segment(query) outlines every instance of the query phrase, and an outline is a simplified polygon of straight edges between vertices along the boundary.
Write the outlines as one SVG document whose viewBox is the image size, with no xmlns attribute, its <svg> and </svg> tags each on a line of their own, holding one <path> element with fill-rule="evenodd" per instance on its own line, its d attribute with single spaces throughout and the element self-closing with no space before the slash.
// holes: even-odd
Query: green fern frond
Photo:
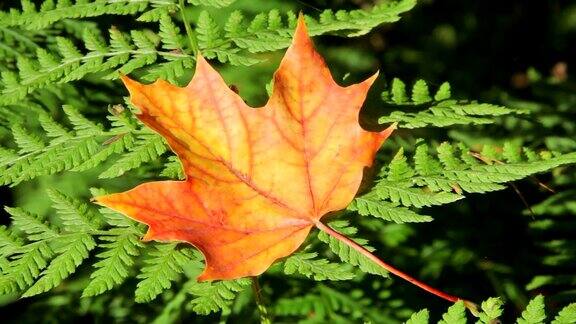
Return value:
<svg viewBox="0 0 576 324">
<path fill-rule="evenodd" d="M 59 237 L 56 244 L 60 245 L 53 250 L 57 255 L 43 271 L 40 278 L 23 294 L 23 297 L 30 297 L 47 291 L 57 286 L 66 278 L 71 274 L 75 272 L 79 265 L 89 256 L 89 252 L 95 248 L 96 244 L 92 236 L 85 233 L 77 233 Z"/>
<path fill-rule="evenodd" d="M 9 28 L 0 26 L 0 60 L 1 60 L 12 65 L 19 56 L 28 56 L 30 52 L 34 52 L 38 49 L 39 45 L 35 43 L 33 40 L 37 33 L 23 31 L 15 28 Z"/>
<path fill-rule="evenodd" d="M 318 239 L 328 245 L 331 251 L 337 255 L 342 261 L 358 267 L 358 268 L 364 272 L 388 277 L 388 272 L 384 270 L 366 257 L 339 240 L 331 236 L 324 232 L 320 231 L 318 234 Z M 367 240 L 358 238 L 353 238 L 353 235 L 357 233 L 357 229 L 351 226 L 345 221 L 334 221 L 329 224 L 333 229 L 345 235 L 353 240 L 358 244 L 362 246 L 371 252 L 375 249 L 369 246 Z"/>
<path fill-rule="evenodd" d="M 156 75 L 164 74 L 178 76 L 182 74 L 184 67 L 190 67 L 195 58 L 182 52 L 184 45 L 182 38 L 177 35 L 178 30 L 166 16 L 160 20 L 160 36 L 150 32 L 133 30 L 129 36 L 114 28 L 109 31 L 109 45 L 105 42 L 103 37 L 96 31 L 87 29 L 83 37 L 85 52 L 77 48 L 69 39 L 59 38 L 56 45 L 59 53 L 51 53 L 43 49 L 39 49 L 35 60 L 20 57 L 18 64 L 18 75 L 11 71 L 2 72 L 2 82 L 5 88 L 1 90 L 0 104 L 12 104 L 23 98 L 32 91 L 55 83 L 60 84 L 80 79 L 90 73 L 105 72 L 109 73 L 110 78 L 118 78 L 118 72 L 128 74 L 135 70 L 155 63 L 160 59 L 174 63 L 162 67 L 156 66 Z M 160 50 L 160 46 L 168 50 Z"/>
<path fill-rule="evenodd" d="M 161 172 L 160 175 L 168 178 L 177 179 L 181 179 L 181 180 L 185 178 L 184 170 L 183 169 L 182 164 L 179 159 L 175 156 L 171 156 L 169 157 L 168 158 L 168 162 L 164 163 L 164 168 Z"/>
<path fill-rule="evenodd" d="M 99 237 L 99 241 L 106 242 L 98 245 L 104 250 L 96 256 L 101 259 L 94 264 L 95 270 L 90 276 L 91 279 L 87 287 L 83 290 L 82 296 L 87 297 L 101 294 L 121 284 L 130 274 L 130 269 L 134 264 L 134 258 L 140 255 L 140 249 L 144 246 L 140 241 L 141 233 L 134 228 L 114 228 L 106 232 L 106 234 Z"/>
<path fill-rule="evenodd" d="M 188 3 L 199 6 L 206 6 L 218 8 L 221 8 L 229 6 L 238 0 L 188 0 Z"/>
<path fill-rule="evenodd" d="M 26 131 L 22 125 L 14 125 L 13 129 L 12 127 L 14 140 L 19 148 L 19 153 L 24 154 L 41 150 L 45 148 L 45 143 L 37 136 Z"/>
<path fill-rule="evenodd" d="M 196 30 L 198 35 L 198 44 L 206 58 L 217 58 L 221 62 L 229 62 L 235 65 L 252 65 L 261 61 L 256 59 L 240 54 L 240 48 L 234 48 L 233 42 L 225 39 L 221 28 L 207 12 L 203 11 L 199 17 Z"/>
<path fill-rule="evenodd" d="M 536 155 L 528 149 L 504 145 L 504 149 L 497 153 L 494 149 L 487 146 L 483 149 L 484 154 L 494 156 L 490 158 L 478 153 L 472 152 L 464 146 L 444 143 L 437 147 L 437 158 L 432 157 L 429 153 L 427 145 L 421 142 L 417 146 L 412 162 L 408 161 L 402 149 L 398 152 L 385 171 L 381 173 L 382 179 L 378 181 L 367 197 L 374 199 L 390 200 L 395 203 L 407 206 L 419 207 L 446 204 L 463 198 L 462 192 L 479 193 L 504 189 L 504 183 L 514 181 L 567 164 L 576 163 L 576 152 L 563 155 L 544 153 Z M 364 209 L 365 214 L 371 213 L 368 209 Z M 378 209 L 374 209 L 373 213 L 378 213 Z"/>
<path fill-rule="evenodd" d="M 428 206 L 441 205 L 453 202 L 465 198 L 462 196 L 447 192 L 432 192 L 424 190 L 420 188 L 413 188 L 411 184 L 406 182 L 381 180 L 376 185 L 373 190 L 379 199 L 385 200 L 387 199 L 393 202 L 405 206 L 413 206 L 417 208 Z"/>
<path fill-rule="evenodd" d="M 215 47 L 200 47 L 204 51 L 219 48 L 238 48 L 254 53 L 276 50 L 287 47 L 290 43 L 291 35 L 296 24 L 296 15 L 290 11 L 284 19 L 278 11 L 274 10 L 267 13 L 260 14 L 248 23 L 240 12 L 235 12 L 230 15 L 225 25 L 223 34 L 219 37 L 221 29 L 209 30 L 210 24 L 206 24 L 202 27 L 197 28 L 197 32 L 208 39 L 220 39 L 219 43 L 214 43 Z M 307 22 L 309 33 L 313 36 L 331 33 L 339 32 L 351 37 L 365 34 L 377 26 L 386 23 L 394 22 L 400 19 L 399 15 L 411 9 L 415 4 L 415 0 L 401 0 L 374 6 L 373 8 L 366 10 L 339 11 L 335 13 L 331 10 L 321 11 L 318 21 L 308 17 Z"/>
<path fill-rule="evenodd" d="M 78 110 L 73 107 L 69 105 L 64 105 L 62 108 L 68 119 L 73 126 L 73 128 L 77 136 L 95 136 L 103 134 L 103 127 L 99 124 L 97 124 L 80 114 Z"/>
<path fill-rule="evenodd" d="M 498 298 L 490 298 L 481 303 L 481 308 L 482 312 L 478 315 L 479 317 L 479 323 L 489 324 L 499 319 L 498 318 L 502 315 L 503 309 L 502 310 L 503 302 Z"/>
<path fill-rule="evenodd" d="M 39 30 L 45 28 L 54 23 L 63 19 L 92 17 L 104 15 L 132 15 L 146 9 L 153 0 L 96 0 L 92 1 L 80 0 L 71 1 L 55 0 L 45 0 L 39 10 L 30 0 L 22 0 L 22 11 L 12 10 L 9 12 L 0 12 L 0 27 L 19 26 L 17 27 L 33 30 Z"/>
<path fill-rule="evenodd" d="M 164 154 L 167 150 L 167 146 L 162 137 L 156 134 L 146 134 L 141 136 L 135 141 L 133 146 L 129 148 L 129 152 L 125 154 L 109 168 L 98 176 L 101 178 L 112 178 L 120 176 L 128 171 L 136 168 L 145 163 L 158 159 L 160 155 Z"/>
<path fill-rule="evenodd" d="M 45 132 L 46 136 L 50 138 L 50 145 L 56 145 L 61 144 L 73 138 L 73 136 L 70 131 L 60 124 L 55 121 L 49 114 L 45 113 L 41 113 L 38 117 L 39 122 L 42 128 Z"/>
<path fill-rule="evenodd" d="M 317 253 L 296 253 L 287 258 L 284 262 L 284 273 L 290 275 L 297 273 L 314 280 L 318 281 L 327 280 L 348 280 L 354 278 L 355 275 L 350 268 L 338 263 L 331 263 L 325 259 L 317 259 Z"/>
<path fill-rule="evenodd" d="M 369 306 L 370 301 L 366 299 L 362 290 L 356 289 L 344 293 L 336 290 L 325 285 L 320 284 L 308 294 L 279 299 L 274 306 L 274 314 L 284 316 L 305 316 L 307 320 L 313 323 L 319 323 L 334 322 L 338 323 L 355 322 L 379 322 L 387 317 L 379 310 L 375 310 Z"/>
<path fill-rule="evenodd" d="M 432 100 L 430 96 L 428 87 L 427 83 L 423 80 L 417 80 L 412 89 L 412 94 L 411 98 L 413 103 L 418 104 L 420 104 L 428 102 Z"/>
<path fill-rule="evenodd" d="M 522 313 L 522 317 L 517 319 L 517 323 L 521 324 L 532 323 L 536 324 L 541 323 L 545 323 L 546 317 L 545 311 L 544 296 L 538 295 L 532 299 Z M 499 318 L 503 314 L 502 310 L 503 302 L 498 298 L 490 298 L 482 302 L 481 307 L 482 311 L 478 314 L 479 320 L 475 323 L 495 323 L 500 321 Z M 447 310 L 438 324 L 467 324 L 466 308 L 463 301 L 458 301 Z M 556 324 L 563 324 L 574 323 L 576 320 L 576 304 L 573 303 L 563 308 L 551 323 Z M 419 312 L 413 313 L 410 319 L 405 323 L 428 323 L 428 312 L 425 310 Z"/>
<path fill-rule="evenodd" d="M 443 314 L 442 319 L 438 324 L 467 324 L 466 315 L 466 309 L 463 301 L 458 301 L 453 305 L 448 308 L 447 312 Z"/>
<path fill-rule="evenodd" d="M 179 249 L 176 244 L 154 244 L 154 251 L 149 252 L 149 258 L 145 259 L 145 264 L 137 278 L 141 279 L 137 285 L 135 293 L 135 301 L 141 303 L 148 302 L 154 299 L 163 291 L 170 288 L 173 281 L 177 280 L 183 271 L 182 267 L 191 260 L 191 256 L 188 250 L 184 249 Z"/>
<path fill-rule="evenodd" d="M 544 302 L 544 298 L 542 295 L 538 295 L 530 301 L 526 308 L 522 313 L 522 317 L 517 319 L 517 324 L 543 324 L 546 319 L 545 306 Z"/>
<path fill-rule="evenodd" d="M 22 240 L 15 234 L 5 226 L 0 226 L 0 257 L 6 258 L 18 252 L 23 244 Z"/>
<path fill-rule="evenodd" d="M 374 194 L 365 194 L 354 199 L 351 204 L 347 208 L 347 210 L 356 211 L 361 215 L 366 216 L 372 216 L 397 223 L 420 222 L 428 222 L 432 221 L 431 216 L 421 215 L 407 208 L 401 207 L 396 204 L 381 200 Z"/>
<path fill-rule="evenodd" d="M 6 212 L 11 215 L 13 227 L 26 234 L 27 239 L 31 241 L 40 241 L 55 238 L 59 235 L 58 231 L 52 227 L 42 218 L 38 215 L 33 214 L 19 208 L 15 208 L 5 207 Z"/>
<path fill-rule="evenodd" d="M 77 232 L 94 233 L 103 225 L 89 205 L 77 199 L 71 198 L 54 189 L 48 189 L 47 194 L 53 203 L 53 207 L 57 212 L 59 218 L 62 222 L 62 228 L 68 232 Z"/>
<path fill-rule="evenodd" d="M 428 324 L 429 322 L 429 311 L 426 309 L 424 309 L 420 311 L 415 313 L 407 320 L 405 324 Z"/>
<path fill-rule="evenodd" d="M 19 292 L 35 282 L 35 280 L 48 265 L 49 260 L 53 257 L 54 253 L 46 243 L 41 241 L 24 246 L 20 249 L 19 253 L 12 257 L 7 267 L 2 272 L 0 276 L 0 294 L 2 295 Z"/>
<path fill-rule="evenodd" d="M 1 14 L 6 18 L 0 26 L 20 25 L 30 21 L 35 21 L 24 26 L 31 29 L 39 28 L 65 18 L 98 16 L 104 14 L 132 14 L 143 11 L 151 4 L 157 7 L 140 18 L 146 21 L 159 21 L 159 34 L 148 31 L 132 30 L 129 37 L 114 28 L 110 29 L 109 45 L 96 30 L 87 28 L 83 36 L 84 50 L 77 48 L 70 39 L 59 37 L 56 42 L 57 54 L 38 48 L 35 60 L 19 56 L 17 67 L 18 73 L 3 70 L 0 104 L 14 104 L 34 90 L 53 84 L 60 84 L 80 79 L 90 73 L 109 72 L 109 78 L 116 79 L 119 73 L 126 74 L 142 68 L 149 68 L 142 80 L 151 81 L 162 78 L 175 82 L 185 71 L 193 66 L 195 59 L 188 49 L 178 27 L 170 19 L 168 13 L 177 8 L 173 0 L 160 1 L 156 0 L 119 1 L 100 0 L 89 4 L 79 0 L 76 4 L 67 3 L 55 7 L 48 5 L 39 12 L 30 4 L 28 10 L 21 14 L 16 11 Z M 289 13 L 285 23 L 277 11 L 256 16 L 250 23 L 244 22 L 243 16 L 239 12 L 232 13 L 222 29 L 206 11 L 201 13 L 196 26 L 200 49 L 205 56 L 238 65 L 250 65 L 260 61 L 244 54 L 282 49 L 288 46 L 296 19 L 295 14 Z M 376 6 L 369 10 L 339 11 L 335 13 L 328 10 L 321 13 L 319 22 L 309 18 L 309 28 L 312 36 L 333 32 L 344 32 L 349 36 L 363 35 L 380 24 L 398 20 L 400 14 L 411 9 L 415 4 L 415 0 L 402 0 Z M 225 5 L 230 1 L 200 1 L 204 4 Z"/>
<path fill-rule="evenodd" d="M 576 303 L 572 303 L 561 310 L 551 323 L 552 324 L 565 324 L 572 323 L 576 322 Z"/>
<path fill-rule="evenodd" d="M 390 89 L 382 93 L 382 97 L 388 109 L 403 109 L 393 111 L 388 115 L 380 118 L 378 122 L 383 123 L 397 122 L 399 128 L 444 127 L 454 125 L 477 125 L 495 123 L 494 117 L 512 114 L 521 114 L 526 112 L 520 110 L 516 110 L 500 106 L 482 103 L 470 102 L 464 102 L 451 99 L 450 85 L 446 83 L 442 84 L 432 98 L 427 83 L 423 80 L 418 80 L 412 88 L 409 101 L 405 83 L 398 79 L 394 79 Z"/>
<path fill-rule="evenodd" d="M 104 161 L 115 155 L 131 150 L 107 171 L 108 177 L 113 177 L 112 173 L 118 175 L 143 163 L 154 159 L 166 150 L 165 146 L 156 139 L 147 142 L 150 132 L 140 129 L 141 125 L 135 126 L 131 119 L 122 115 L 111 118 L 113 127 L 106 131 L 102 126 L 87 119 L 75 109 L 70 106 L 63 106 L 67 118 L 73 128 L 69 129 L 45 114 L 40 114 L 42 128 L 46 131 L 45 135 L 51 139 L 48 145 L 44 144 L 37 135 L 31 134 L 15 126 L 13 136 L 21 149 L 18 155 L 6 148 L 0 151 L 0 184 L 15 184 L 44 175 L 54 174 L 65 170 L 78 171 L 83 171 L 100 166 Z M 142 133 L 142 137 L 137 136 Z"/>
<path fill-rule="evenodd" d="M 246 287 L 251 285 L 251 280 L 247 278 L 242 279 L 221 281 L 215 282 L 198 282 L 194 279 L 187 288 L 187 292 L 193 296 L 192 300 L 190 302 L 191 309 L 196 313 L 203 315 L 205 315 L 222 310 L 227 310 L 237 294 L 246 288 Z"/>
</svg>

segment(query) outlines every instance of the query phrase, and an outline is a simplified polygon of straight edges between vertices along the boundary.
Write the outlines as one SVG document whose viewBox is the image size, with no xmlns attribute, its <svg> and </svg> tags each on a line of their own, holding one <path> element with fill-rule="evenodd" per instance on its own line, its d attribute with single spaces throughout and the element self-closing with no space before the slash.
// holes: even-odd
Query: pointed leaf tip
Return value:
<svg viewBox="0 0 576 324">
<path fill-rule="evenodd" d="M 294 37 L 292 41 L 292 44 L 310 44 L 310 46 L 313 46 L 308 31 L 307 25 L 305 20 L 305 16 L 300 12 L 298 19 L 296 28 L 294 33 Z"/>
</svg>

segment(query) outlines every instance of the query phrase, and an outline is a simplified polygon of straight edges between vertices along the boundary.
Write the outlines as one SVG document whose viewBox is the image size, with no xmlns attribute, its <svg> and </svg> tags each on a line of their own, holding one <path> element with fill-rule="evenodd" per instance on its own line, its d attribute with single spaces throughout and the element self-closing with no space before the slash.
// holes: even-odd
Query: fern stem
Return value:
<svg viewBox="0 0 576 324">
<path fill-rule="evenodd" d="M 258 277 L 251 277 L 252 283 L 252 289 L 254 294 L 257 307 L 259 312 L 260 318 L 260 323 L 263 324 L 271 324 L 271 320 L 269 316 L 268 311 L 264 303 L 263 298 L 261 292 L 261 288 L 258 281 Z"/>
<path fill-rule="evenodd" d="M 179 12 L 180 10 L 182 20 L 184 24 L 189 41 L 191 49 L 195 55 L 197 54 L 199 50 L 198 48 L 198 44 L 195 36 L 190 24 L 187 19 L 185 15 L 184 8 L 185 10 L 184 0 L 179 0 Z"/>
<path fill-rule="evenodd" d="M 426 284 L 416 279 L 396 268 L 384 262 L 362 246 L 345 236 L 334 230 L 328 226 L 318 221 L 314 224 L 318 229 L 324 232 L 349 246 L 363 255 L 389 272 L 401 278 L 434 295 L 451 302 L 456 302 L 460 300 L 464 301 L 467 308 L 474 312 L 475 304 L 471 302 L 455 296 L 450 295 Z"/>
</svg>

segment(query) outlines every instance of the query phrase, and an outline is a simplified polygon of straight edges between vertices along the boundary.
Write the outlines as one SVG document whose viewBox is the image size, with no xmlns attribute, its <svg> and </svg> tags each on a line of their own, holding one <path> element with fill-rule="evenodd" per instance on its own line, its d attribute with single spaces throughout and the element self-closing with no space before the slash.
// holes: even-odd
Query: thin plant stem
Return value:
<svg viewBox="0 0 576 324">
<path fill-rule="evenodd" d="M 192 30 L 191 26 L 186 17 L 184 11 L 185 7 L 184 0 L 179 0 L 179 10 L 181 14 L 182 21 L 183 21 L 188 38 L 190 45 L 191 48 L 194 54 L 197 55 L 199 50 L 197 40 L 193 30 Z"/>
<path fill-rule="evenodd" d="M 326 225 L 318 221 L 314 224 L 318 229 L 337 239 L 363 255 L 384 269 L 393 274 L 436 296 L 451 302 L 456 302 L 462 300 L 467 308 L 474 314 L 477 315 L 477 306 L 473 303 L 456 296 L 450 295 L 426 284 L 416 279 L 396 268 L 386 263 L 378 258 L 365 248 L 357 243 Z"/>
<path fill-rule="evenodd" d="M 252 289 L 254 294 L 257 307 L 259 312 L 260 318 L 260 323 L 263 324 L 270 324 L 272 323 L 263 299 L 261 292 L 261 288 L 259 284 L 258 279 L 257 277 L 253 277 L 251 278 L 252 282 Z"/>
</svg>

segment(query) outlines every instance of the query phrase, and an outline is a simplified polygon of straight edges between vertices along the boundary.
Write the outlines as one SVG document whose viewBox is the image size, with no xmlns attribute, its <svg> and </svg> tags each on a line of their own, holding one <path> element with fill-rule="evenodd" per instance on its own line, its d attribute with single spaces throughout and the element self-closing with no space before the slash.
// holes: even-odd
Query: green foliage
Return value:
<svg viewBox="0 0 576 324">
<path fill-rule="evenodd" d="M 45 131 L 44 136 L 49 138 L 49 144 L 44 143 L 38 135 L 26 131 L 20 126 L 13 127 L 13 136 L 19 149 L 18 154 L 9 149 L 5 149 L 0 167 L 3 171 L 0 177 L 0 183 L 15 185 L 23 181 L 33 179 L 40 176 L 53 174 L 65 171 L 83 171 L 98 167 L 105 161 L 114 155 L 128 152 L 107 170 L 101 173 L 100 177 L 105 178 L 118 176 L 144 163 L 156 159 L 167 150 L 161 137 L 151 134 L 134 123 L 133 117 L 124 115 L 108 117 L 114 127 L 105 131 L 102 126 L 87 119 L 70 106 L 64 106 L 63 109 L 72 127 L 71 129 L 55 121 L 49 115 L 41 115 L 40 126 Z"/>
<path fill-rule="evenodd" d="M 406 324 L 427 324 L 429 320 L 429 314 L 428 310 L 425 309 L 413 314 L 412 315 L 406 322 Z"/>
<path fill-rule="evenodd" d="M 522 317 L 517 320 L 517 324 L 536 324 L 543 323 L 546 319 L 544 300 L 544 298 L 542 295 L 538 295 L 538 296 L 531 300 L 522 313 Z"/>
<path fill-rule="evenodd" d="M 14 227 L 27 243 L 14 246 L 12 250 L 1 256 L 9 261 L 0 279 L 0 290 L 4 293 L 12 293 L 25 290 L 23 297 L 32 296 L 49 290 L 55 287 L 75 271 L 78 266 L 89 256 L 89 252 L 94 249 L 96 245 L 92 235 L 95 231 L 95 227 L 82 228 L 78 225 L 91 218 L 89 211 L 82 202 L 67 198 L 56 192 L 51 192 L 55 205 L 59 212 L 61 226 L 54 226 L 38 216 L 17 208 L 5 208 L 12 217 Z"/>
<path fill-rule="evenodd" d="M 503 183 L 515 181 L 562 165 L 576 163 L 576 153 L 562 154 L 544 151 L 537 153 L 528 148 L 522 148 L 505 142 L 501 149 L 488 145 L 484 146 L 480 152 L 474 152 L 462 144 L 451 144 L 444 142 L 437 147 L 437 157 L 433 157 L 429 152 L 428 145 L 421 141 L 417 143 L 412 165 L 408 162 L 401 148 L 390 163 L 387 170 L 382 172 L 382 180 L 378 180 L 371 193 L 382 199 L 388 199 L 393 202 L 416 207 L 439 205 L 452 202 L 462 198 L 461 193 L 481 193 L 504 189 Z"/>
<path fill-rule="evenodd" d="M 445 82 L 438 89 L 432 98 L 427 83 L 423 80 L 418 80 L 411 89 L 411 101 L 409 101 L 405 83 L 395 77 L 390 89 L 383 92 L 382 97 L 388 107 L 394 109 L 390 114 L 379 119 L 380 123 L 396 122 L 400 128 L 412 129 L 426 127 L 445 127 L 455 125 L 477 125 L 490 124 L 494 122 L 494 117 L 512 114 L 522 114 L 526 111 L 496 105 L 451 99 L 451 92 L 449 83 Z"/>
<path fill-rule="evenodd" d="M 323 284 L 319 284 L 310 292 L 302 296 L 296 296 L 289 298 L 280 299 L 274 307 L 274 313 L 278 316 L 285 318 L 290 318 L 306 316 L 310 322 L 315 323 L 329 322 L 344 323 L 351 320 L 356 321 L 375 321 L 383 318 L 373 311 L 366 311 L 366 307 L 369 302 L 361 290 L 357 289 L 346 293 L 339 292 L 332 288 Z"/>
<path fill-rule="evenodd" d="M 479 315 L 479 323 L 483 323 L 487 324 L 492 323 L 498 319 L 502 314 L 502 310 L 503 302 L 498 298 L 490 298 L 482 302 L 481 307 L 482 312 Z"/>
<path fill-rule="evenodd" d="M 307 277 L 318 281 L 325 280 L 347 280 L 352 279 L 354 275 L 347 266 L 336 263 L 331 263 L 325 259 L 317 259 L 317 253 L 296 253 L 288 258 L 284 263 L 284 273 L 288 275 L 298 273 Z"/>
<path fill-rule="evenodd" d="M 355 77 L 375 70 L 378 64 L 428 62 L 414 50 L 397 51 L 405 36 L 387 39 L 388 28 L 349 42 L 339 40 L 367 34 L 383 24 L 395 22 L 417 3 L 413 0 L 382 1 L 359 9 L 340 1 L 295 1 L 187 0 L 182 7 L 179 0 L 22 0 L 20 5 L 0 3 L 0 161 L 0 184 L 12 187 L 18 207 L 5 207 L 10 217 L 0 228 L 0 295 L 6 308 L 18 297 L 31 297 L 29 307 L 47 312 L 34 320 L 50 321 L 53 313 L 65 323 L 89 316 L 101 321 L 148 323 L 187 321 L 254 322 L 257 318 L 249 279 L 197 283 L 203 257 L 187 244 L 141 242 L 146 227 L 106 208 L 97 210 L 90 201 L 86 188 L 97 185 L 115 190 L 156 178 L 185 179 L 180 161 L 170 153 L 164 140 L 137 120 L 118 79 L 123 74 L 148 83 L 161 78 L 182 86 L 191 77 L 197 53 L 219 62 L 227 79 L 240 80 L 239 88 L 244 98 L 257 101 L 250 89 L 268 84 L 277 51 L 289 46 L 298 12 L 303 12 L 311 35 L 333 35 L 318 45 L 337 77 L 347 71 Z M 559 310 L 574 293 L 573 262 L 575 255 L 571 221 L 576 212 L 573 170 L 567 166 L 576 163 L 573 84 L 529 70 L 530 102 L 505 92 L 480 95 L 486 102 L 455 98 L 462 93 L 462 78 L 449 78 L 453 84 L 419 80 L 409 85 L 395 77 L 377 102 L 371 100 L 365 105 L 379 109 L 379 124 L 397 123 L 398 128 L 377 157 L 374 177 L 344 211 L 334 214 L 330 226 L 369 250 L 405 267 L 426 281 L 454 273 L 454 290 L 477 296 L 492 288 L 500 297 L 483 301 L 477 323 L 492 323 L 517 318 L 517 323 L 575 323 L 576 303 Z M 302 250 L 280 261 L 261 277 L 263 297 L 275 321 L 314 323 L 386 322 L 427 323 L 441 315 L 423 308 L 421 298 L 408 294 L 401 284 L 385 280 L 387 273 L 365 256 L 323 232 L 310 236 Z M 482 245 L 493 249 L 487 233 L 499 231 L 499 223 L 481 232 L 476 227 L 486 220 L 477 206 L 495 204 L 505 209 L 509 199 L 504 193 L 481 195 L 528 183 L 525 178 L 558 190 L 524 212 L 531 217 L 509 214 L 515 225 L 511 232 L 527 232 L 518 255 L 527 252 L 541 259 L 536 267 L 510 268 L 475 245 L 466 247 L 467 236 L 482 237 Z M 462 301 L 451 306 L 438 323 L 471 323 Z M 477 291 L 457 286 L 463 272 L 474 271 Z M 443 25 L 430 30 L 434 39 L 449 34 L 449 26 Z M 503 299 L 527 308 L 516 315 L 502 303 Z M 522 285 L 532 294 L 550 291 L 550 297 L 537 296 L 529 302 Z M 92 197 L 105 194 L 104 190 L 92 189 Z M 533 177 L 546 171 L 543 182 Z M 517 272 L 521 282 L 509 280 Z M 421 20 L 414 15 L 406 23 Z"/>
<path fill-rule="evenodd" d="M 24 1 L 22 12 L 2 13 L 4 19 L 0 27 L 24 26 L 30 29 L 42 28 L 62 19 L 98 16 L 105 14 L 131 15 L 148 9 L 150 4 L 159 6 L 143 14 L 142 20 L 158 22 L 158 33 L 148 29 L 123 32 L 113 27 L 106 38 L 97 30 L 86 28 L 82 36 L 84 50 L 79 49 L 73 40 L 61 37 L 56 38 L 55 52 L 38 48 L 35 59 L 18 56 L 17 69 L 4 71 L 2 75 L 3 88 L 0 95 L 0 104 L 14 104 L 32 91 L 54 84 L 61 84 L 81 79 L 90 74 L 106 72 L 108 78 L 117 78 L 119 74 L 128 74 L 145 67 L 149 67 L 143 80 L 152 82 L 160 77 L 174 82 L 194 65 L 194 54 L 168 13 L 175 8 L 175 1 L 161 1 L 145 0 L 136 2 L 125 0 L 111 3 L 107 0 L 91 2 L 79 1 L 73 4 L 68 1 L 54 8 L 52 0 L 47 0 L 38 13 L 30 2 Z M 237 65 L 251 65 L 260 61 L 241 52 L 259 53 L 288 47 L 296 17 L 294 13 L 287 14 L 287 23 L 284 22 L 278 11 L 258 15 L 248 23 L 239 11 L 233 12 L 223 26 L 218 25 L 208 12 L 203 11 L 198 18 L 196 29 L 200 49 L 205 57 Z M 399 14 L 413 8 L 415 0 L 403 0 L 399 2 L 376 6 L 371 10 L 340 11 L 335 13 L 328 10 L 321 13 L 319 21 L 311 20 L 310 29 L 313 36 L 333 32 L 345 32 L 351 36 L 363 35 L 380 24 L 399 20 Z M 219 7 L 227 5 L 230 1 L 198 1 L 193 3 Z"/>
<path fill-rule="evenodd" d="M 544 323 L 546 318 L 544 300 L 543 296 L 539 295 L 531 300 L 522 313 L 522 317 L 517 319 L 517 323 Z M 503 303 L 497 298 L 491 298 L 484 301 L 481 306 L 482 312 L 478 314 L 479 320 L 475 323 L 495 323 L 499 322 L 502 315 L 502 308 Z M 465 324 L 470 322 L 467 319 L 464 303 L 460 301 L 450 307 L 438 323 L 441 324 Z M 576 318 L 576 314 L 574 306 L 576 304 L 572 304 L 562 309 L 551 323 L 573 323 Z M 425 324 L 429 323 L 429 312 L 425 309 L 411 315 L 413 316 L 405 323 L 420 324 Z"/>
<path fill-rule="evenodd" d="M 348 245 L 332 236 L 322 231 L 318 233 L 318 239 L 329 245 L 330 249 L 344 262 L 348 263 L 357 267 L 364 272 L 388 277 L 388 273 L 365 256 Z M 338 221 L 330 223 L 330 226 L 337 231 L 347 236 L 372 253 L 375 249 L 368 245 L 368 241 L 364 239 L 353 238 L 353 235 L 357 233 L 357 229 L 351 226 L 350 227 L 346 221 Z"/>
<path fill-rule="evenodd" d="M 18 26 L 19 28 L 34 29 L 42 29 L 60 20 L 72 18 L 80 18 L 100 16 L 107 14 L 116 15 L 130 15 L 144 10 L 148 5 L 155 1 L 140 1 L 120 0 L 116 1 L 100 0 L 92 1 L 74 0 L 76 1 L 48 0 L 44 1 L 38 10 L 33 2 L 26 0 L 21 1 L 22 10 L 12 10 L 9 12 L 2 12 L 0 15 L 0 26 L 7 27 Z"/>
<path fill-rule="evenodd" d="M 464 302 L 460 301 L 453 305 L 448 308 L 447 312 L 443 314 L 442 319 L 438 324 L 466 324 L 466 311 L 465 307 Z"/>
<path fill-rule="evenodd" d="M 177 280 L 183 271 L 183 266 L 191 260 L 186 250 L 180 250 L 176 249 L 176 244 L 163 244 L 161 245 L 155 245 L 155 250 L 149 253 L 149 257 L 145 261 L 146 266 L 142 268 L 142 273 L 137 277 L 142 280 L 138 284 L 135 294 L 136 302 L 146 302 L 154 299 L 164 290 L 170 288 L 173 281 Z"/>
<path fill-rule="evenodd" d="M 215 282 L 216 283 L 206 282 L 199 283 L 193 280 L 187 288 L 187 292 L 193 296 L 190 304 L 193 311 L 199 314 L 206 315 L 212 312 L 216 312 L 221 310 L 225 311 L 229 309 L 231 303 L 239 292 L 243 291 L 248 286 L 251 284 L 250 279 L 245 278 L 236 280 Z"/>
<path fill-rule="evenodd" d="M 96 255 L 100 260 L 94 264 L 95 270 L 90 276 L 91 280 L 82 293 L 82 297 L 87 297 L 99 295 L 121 284 L 130 274 L 130 269 L 134 264 L 134 258 L 140 255 L 140 249 L 144 246 L 139 240 L 139 232 L 134 227 L 127 230 L 123 228 L 114 228 L 98 238 L 101 242 L 102 252 Z"/>
<path fill-rule="evenodd" d="M 563 308 L 554 319 L 551 323 L 554 324 L 573 323 L 576 319 L 576 303 L 573 303 Z"/>
</svg>

